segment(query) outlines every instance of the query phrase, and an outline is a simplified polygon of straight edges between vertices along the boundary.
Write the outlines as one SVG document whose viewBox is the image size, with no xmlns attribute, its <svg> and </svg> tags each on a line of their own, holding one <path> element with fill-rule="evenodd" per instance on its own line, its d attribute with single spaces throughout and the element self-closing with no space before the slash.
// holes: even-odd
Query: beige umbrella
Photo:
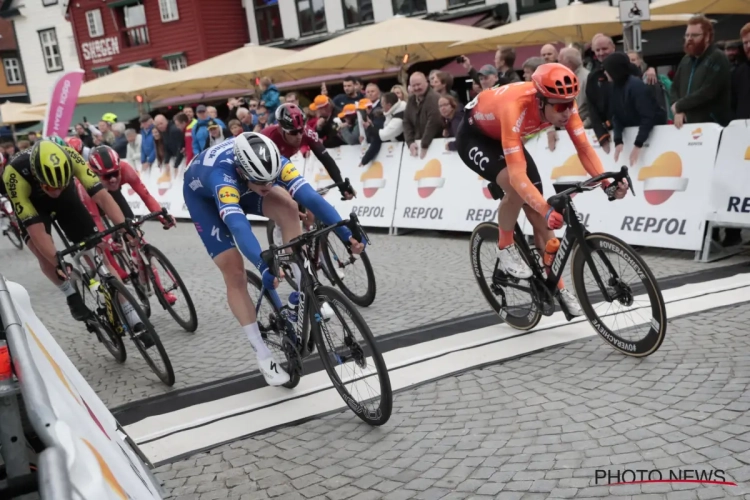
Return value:
<svg viewBox="0 0 750 500">
<path fill-rule="evenodd" d="M 165 80 L 145 90 L 151 93 L 160 93 L 169 92 L 171 96 L 175 96 L 223 90 L 254 88 L 256 77 L 269 76 L 275 82 L 295 80 L 309 76 L 313 76 L 300 71 L 292 70 L 269 71 L 265 69 L 277 65 L 281 61 L 297 53 L 293 51 L 262 46 L 249 45 L 240 48 L 203 61 L 172 74 Z"/>
<path fill-rule="evenodd" d="M 14 125 L 19 123 L 40 121 L 45 118 L 45 109 L 30 109 L 35 106 L 28 104 L 9 102 L 0 105 L 0 122 L 4 125 Z"/>
<path fill-rule="evenodd" d="M 87 82 L 82 85 L 76 104 L 124 102 L 135 102 L 137 96 L 142 96 L 145 103 L 165 96 L 153 92 L 149 93 L 147 89 L 172 77 L 170 71 L 135 65 L 130 67 Z"/>
<path fill-rule="evenodd" d="M 712 14 L 750 14 L 750 0 L 661 0 L 651 4 L 650 9 L 651 14 L 676 14 L 685 13 L 689 14 L 693 13 Z"/>
<path fill-rule="evenodd" d="M 279 64 L 276 69 L 303 70 L 320 70 L 327 73 L 333 73 L 342 71 L 381 70 L 419 61 L 429 61 L 459 55 L 463 49 L 451 47 L 456 41 L 480 37 L 486 30 L 462 25 L 416 19 L 397 16 L 384 22 L 358 29 L 301 51 Z"/>
<path fill-rule="evenodd" d="M 491 30 L 482 36 L 464 40 L 454 46 L 466 52 L 471 52 L 495 49 L 498 45 L 509 46 L 519 46 L 536 45 L 558 41 L 564 41 L 565 43 L 590 41 L 596 33 L 600 33 L 611 36 L 622 35 L 623 25 L 619 18 L 618 8 L 597 4 L 584 4 L 576 2 L 568 6 L 544 12 Z M 689 16 L 682 15 L 661 16 L 651 15 L 651 20 L 641 22 L 642 31 L 664 28 L 685 24 Z"/>
</svg>

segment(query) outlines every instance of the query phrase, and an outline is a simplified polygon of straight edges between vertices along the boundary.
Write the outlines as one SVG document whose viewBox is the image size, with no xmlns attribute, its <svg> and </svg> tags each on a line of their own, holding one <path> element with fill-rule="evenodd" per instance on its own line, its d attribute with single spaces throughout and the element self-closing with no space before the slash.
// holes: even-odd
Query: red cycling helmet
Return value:
<svg viewBox="0 0 750 500">
<path fill-rule="evenodd" d="M 285 103 L 277 108 L 276 114 L 276 118 L 282 130 L 289 132 L 302 130 L 304 127 L 304 116 L 300 108 L 296 105 L 292 103 Z"/>
<path fill-rule="evenodd" d="M 89 165 L 92 171 L 101 176 L 119 172 L 120 168 L 120 157 L 114 149 L 106 145 L 101 145 L 93 148 L 89 155 Z"/>
<path fill-rule="evenodd" d="M 82 154 L 84 145 L 81 139 L 77 137 L 66 137 L 64 140 L 67 145 L 74 149 L 77 153 Z"/>
</svg>

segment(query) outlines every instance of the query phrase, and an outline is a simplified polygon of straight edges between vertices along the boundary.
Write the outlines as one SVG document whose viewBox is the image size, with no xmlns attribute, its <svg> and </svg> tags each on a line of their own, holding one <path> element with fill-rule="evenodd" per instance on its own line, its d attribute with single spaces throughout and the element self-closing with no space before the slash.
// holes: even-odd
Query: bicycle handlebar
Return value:
<svg viewBox="0 0 750 500">
<path fill-rule="evenodd" d="M 108 236 L 123 229 L 127 230 L 133 237 L 139 237 L 133 230 L 147 221 L 162 216 L 167 216 L 167 209 L 163 208 L 159 211 L 150 213 L 138 218 L 132 219 L 126 219 L 125 222 L 115 225 L 103 232 L 99 232 L 68 248 L 62 251 L 57 251 L 56 256 L 59 263 L 64 257 L 71 254 L 92 249 L 98 245 Z"/>
<path fill-rule="evenodd" d="M 576 184 L 569 188 L 549 198 L 548 202 L 552 207 L 556 204 L 552 202 L 558 200 L 573 193 L 580 192 L 596 187 L 595 185 L 606 179 L 612 179 L 612 183 L 605 191 L 610 202 L 615 199 L 614 194 L 617 188 L 618 183 L 625 179 L 627 180 L 631 193 L 635 196 L 633 185 L 628 172 L 628 167 L 623 165 L 619 172 L 606 172 Z"/>
<path fill-rule="evenodd" d="M 350 183 L 349 178 L 345 178 L 342 182 L 332 184 L 316 190 L 316 192 L 322 196 L 328 193 L 331 189 L 336 188 L 345 188 L 342 190 L 346 190 L 346 188 L 352 188 Z M 342 201 L 347 200 L 343 195 L 341 198 Z"/>
</svg>

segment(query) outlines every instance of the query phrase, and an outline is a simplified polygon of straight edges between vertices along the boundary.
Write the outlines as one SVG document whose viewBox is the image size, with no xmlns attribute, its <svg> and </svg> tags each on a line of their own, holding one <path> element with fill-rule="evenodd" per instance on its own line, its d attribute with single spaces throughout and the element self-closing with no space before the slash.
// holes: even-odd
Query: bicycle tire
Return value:
<svg viewBox="0 0 750 500">
<path fill-rule="evenodd" d="M 291 360 L 285 357 L 285 362 L 282 364 L 282 368 L 290 375 L 290 381 L 282 386 L 291 389 L 295 387 L 299 384 L 301 378 L 301 374 L 299 370 L 290 370 Z M 262 288 L 262 281 L 256 274 L 246 270 L 248 284 L 260 291 Z M 276 315 L 280 314 L 279 309 L 275 307 L 268 290 L 264 290 L 264 302 L 267 302 L 273 309 Z M 274 329 L 278 335 L 278 333 L 273 326 L 265 324 L 260 320 L 263 318 L 255 318 L 262 331 L 269 328 Z"/>
<path fill-rule="evenodd" d="M 136 338 L 131 329 L 129 331 L 132 340 L 148 365 L 151 369 L 164 384 L 171 387 L 175 382 L 175 376 L 174 371 L 167 353 L 157 333 L 136 300 L 128 289 L 119 280 L 113 279 L 108 283 L 115 292 L 112 297 L 113 301 L 113 306 L 117 308 L 122 321 L 126 321 L 125 315 L 121 308 L 117 295 L 122 295 L 126 301 L 130 303 L 146 330 L 158 352 L 165 366 L 164 371 L 162 371 L 156 366 L 147 350 L 139 339 Z"/>
<path fill-rule="evenodd" d="M 331 253 L 329 239 L 330 233 L 326 233 L 319 239 L 320 250 L 322 254 L 329 272 L 326 273 L 329 280 L 343 292 L 345 296 L 355 304 L 362 307 L 368 307 L 374 302 L 377 290 L 374 272 L 372 265 L 366 250 L 354 258 L 358 257 L 365 269 L 367 280 L 367 289 L 364 294 L 359 295 L 352 291 L 344 282 L 337 271 L 339 262 L 337 261 L 335 267 Z"/>
<path fill-rule="evenodd" d="M 136 273 L 135 279 L 132 274 L 129 277 L 129 282 L 135 292 L 141 306 L 149 319 L 151 318 L 152 310 L 148 294 L 144 287 L 140 282 Z M 113 253 L 119 267 L 127 272 L 133 269 L 128 257 L 122 255 L 128 251 L 124 250 L 121 252 L 117 252 Z"/>
<path fill-rule="evenodd" d="M 90 312 L 95 319 L 89 321 L 86 325 L 97 330 L 96 335 L 98 340 L 113 357 L 117 363 L 121 364 L 125 362 L 127 358 L 127 351 L 124 344 L 123 336 L 116 332 L 113 326 L 109 323 L 108 318 L 104 318 L 105 322 L 93 311 Z M 88 290 L 87 286 L 83 281 L 82 276 L 78 270 L 72 268 L 71 273 L 71 281 L 74 287 L 82 298 L 87 295 L 80 287 L 84 287 Z"/>
<path fill-rule="evenodd" d="M 22 250 L 24 245 L 23 239 L 21 235 L 20 231 L 17 226 L 13 221 L 10 221 L 9 225 L 6 231 L 6 235 L 11 242 L 18 250 Z"/>
<path fill-rule="evenodd" d="M 344 315 L 353 322 L 370 350 L 370 356 L 376 368 L 381 389 L 380 406 L 372 415 L 366 414 L 362 404 L 355 401 L 340 379 L 328 354 L 329 350 L 324 340 L 320 325 L 315 319 L 315 315 L 320 315 L 320 311 L 313 312 L 313 306 L 308 311 L 311 327 L 311 332 L 317 345 L 320 358 L 327 373 L 334 387 L 347 405 L 360 419 L 372 426 L 380 426 L 386 423 L 391 416 L 393 404 L 393 395 L 389 376 L 386 364 L 368 325 L 353 303 L 348 299 L 344 293 L 335 288 L 326 286 L 319 286 L 315 291 L 318 302 L 328 302 L 338 317 L 340 321 L 344 322 Z M 343 307 L 346 311 L 339 311 L 338 307 Z"/>
<path fill-rule="evenodd" d="M 631 357 L 645 357 L 656 352 L 663 342 L 666 334 L 668 320 L 666 313 L 666 306 L 657 281 L 647 264 L 628 244 L 618 238 L 605 233 L 592 233 L 587 236 L 586 242 L 592 249 L 599 250 L 602 243 L 607 243 L 608 249 L 614 251 L 623 257 L 632 267 L 635 263 L 640 269 L 634 269 L 645 289 L 651 303 L 652 320 L 650 324 L 649 332 L 641 341 L 635 342 L 623 339 L 611 331 L 600 319 L 596 313 L 586 291 L 583 281 L 583 271 L 588 265 L 580 248 L 581 242 L 577 243 L 573 251 L 571 272 L 575 291 L 584 313 L 594 329 L 607 343 L 620 352 Z"/>
<path fill-rule="evenodd" d="M 542 316 L 542 311 L 538 304 L 532 299 L 535 304 L 533 310 L 525 316 L 518 316 L 510 314 L 497 299 L 495 295 L 488 285 L 482 269 L 481 254 L 481 246 L 484 241 L 490 241 L 496 247 L 499 235 L 499 228 L 496 222 L 483 222 L 476 226 L 470 238 L 470 260 L 473 274 L 485 299 L 496 314 L 509 326 L 515 329 L 523 331 L 530 330 L 537 326 Z M 528 264 L 529 256 L 521 252 Z"/>
<path fill-rule="evenodd" d="M 186 286 L 181 277 L 167 257 L 157 248 L 152 245 L 148 244 L 143 247 L 147 257 L 155 257 L 168 272 L 174 280 L 183 295 L 189 310 L 189 316 L 188 320 L 184 320 L 180 316 L 161 294 L 151 265 L 146 266 L 156 296 L 160 303 L 180 326 L 188 332 L 192 333 L 196 331 L 198 326 L 198 319 L 194 304 Z"/>
</svg>

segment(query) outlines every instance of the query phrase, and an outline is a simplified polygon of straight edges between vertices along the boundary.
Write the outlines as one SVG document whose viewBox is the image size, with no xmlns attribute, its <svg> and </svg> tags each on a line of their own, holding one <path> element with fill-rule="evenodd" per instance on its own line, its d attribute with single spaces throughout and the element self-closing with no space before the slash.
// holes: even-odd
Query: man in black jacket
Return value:
<svg viewBox="0 0 750 500">
<path fill-rule="evenodd" d="M 174 160 L 173 166 L 177 168 L 183 160 L 185 144 L 184 139 L 184 133 L 173 123 L 167 120 L 165 116 L 160 114 L 154 118 L 154 124 L 161 134 L 165 149 L 165 163 L 169 163 Z"/>
</svg>

